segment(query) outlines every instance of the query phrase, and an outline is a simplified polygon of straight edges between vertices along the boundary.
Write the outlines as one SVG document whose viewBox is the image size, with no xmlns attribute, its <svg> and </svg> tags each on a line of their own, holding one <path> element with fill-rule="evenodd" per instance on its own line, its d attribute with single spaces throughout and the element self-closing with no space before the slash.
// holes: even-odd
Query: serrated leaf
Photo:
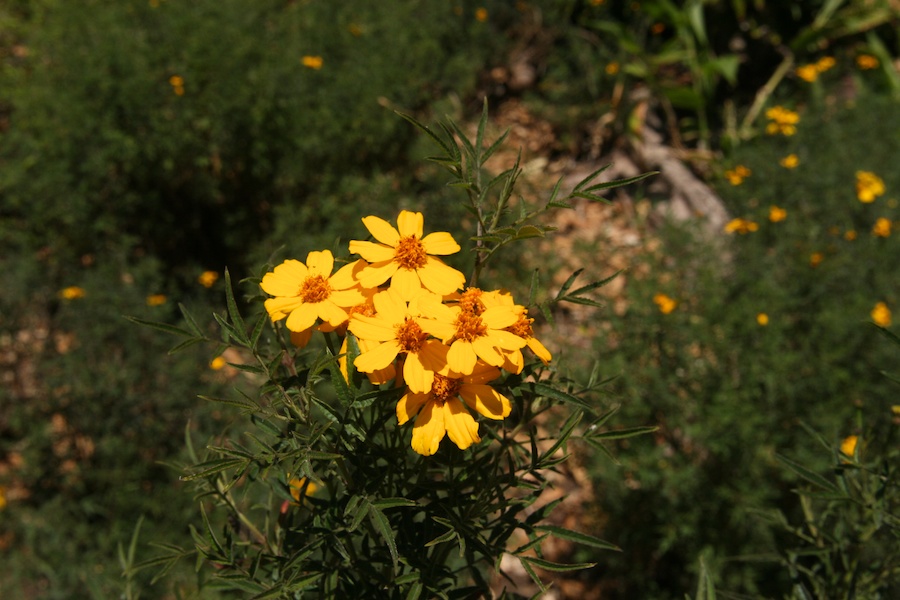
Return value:
<svg viewBox="0 0 900 600">
<path fill-rule="evenodd" d="M 544 232 L 540 228 L 530 225 L 526 225 L 518 229 L 515 235 L 514 239 L 516 240 L 527 239 L 537 237 L 545 237 Z"/>
</svg>

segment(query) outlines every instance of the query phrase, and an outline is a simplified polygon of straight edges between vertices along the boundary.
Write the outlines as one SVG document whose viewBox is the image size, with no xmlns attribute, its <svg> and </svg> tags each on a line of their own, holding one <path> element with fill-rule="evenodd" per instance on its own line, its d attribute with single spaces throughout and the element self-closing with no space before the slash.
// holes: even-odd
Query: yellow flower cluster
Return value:
<svg viewBox="0 0 900 600">
<path fill-rule="evenodd" d="M 320 70 L 323 65 L 323 58 L 320 56 L 306 55 L 301 58 L 302 65 L 308 68 L 315 70 Z"/>
<path fill-rule="evenodd" d="M 448 232 L 424 234 L 422 213 L 401 211 L 396 227 L 374 215 L 361 219 L 375 241 L 351 240 L 348 251 L 363 257 L 333 272 L 334 260 L 330 251 L 309 252 L 306 263 L 289 259 L 264 276 L 260 287 L 271 296 L 264 304 L 273 322 L 284 319 L 295 343 L 307 343 L 315 327 L 321 331 L 349 332 L 357 338 L 360 352 L 353 365 L 357 372 L 365 373 L 376 386 L 393 381 L 408 388 L 395 409 L 400 425 L 415 417 L 411 447 L 422 455 L 434 455 L 446 434 L 462 450 L 479 441 L 478 425 L 469 410 L 499 421 L 510 414 L 510 401 L 487 384 L 505 371 L 520 373 L 524 367 L 523 348 L 527 346 L 546 365 L 552 354 L 534 337 L 528 312 L 506 292 L 465 288 L 465 276 L 437 257 L 456 254 L 461 248 Z M 346 358 L 348 344 L 346 336 L 341 350 L 344 373 L 348 376 Z"/>
<path fill-rule="evenodd" d="M 758 229 L 758 224 L 753 221 L 739 217 L 731 220 L 730 222 L 725 225 L 724 230 L 727 233 L 734 233 L 745 234 L 757 231 Z"/>
<path fill-rule="evenodd" d="M 840 452 L 844 455 L 848 457 L 854 457 L 858 443 L 858 436 L 854 435 L 850 435 L 843 439 L 840 445 Z"/>
<path fill-rule="evenodd" d="M 872 232 L 875 236 L 880 237 L 886 238 L 890 236 L 892 229 L 892 224 L 891 220 L 883 217 L 879 217 L 873 227 Z"/>
<path fill-rule="evenodd" d="M 79 299 L 85 297 L 86 293 L 84 289 L 80 287 L 76 286 L 70 286 L 60 290 L 59 295 L 62 299 L 66 300 L 70 300 Z"/>
<path fill-rule="evenodd" d="M 799 114 L 781 106 L 776 106 L 767 110 L 765 114 L 770 122 L 767 124 L 766 131 L 769 135 L 781 134 L 787 136 L 791 136 L 795 134 L 797 130 L 796 126 L 799 121 Z"/>
<path fill-rule="evenodd" d="M 779 161 L 779 164 L 783 167 L 787 169 L 792 169 L 796 168 L 799 164 L 799 157 L 793 153 L 786 156 Z"/>
<path fill-rule="evenodd" d="M 173 89 L 173 92 L 178 96 L 183 96 L 185 92 L 184 83 L 184 79 L 178 75 L 174 75 L 169 78 L 169 82 Z"/>
<path fill-rule="evenodd" d="M 829 56 L 820 58 L 817 62 L 800 66 L 795 71 L 798 77 L 810 83 L 816 81 L 819 75 L 835 66 L 836 62 L 834 58 Z"/>
<path fill-rule="evenodd" d="M 206 288 L 210 288 L 217 282 L 219 278 L 219 274 L 215 271 L 208 270 L 201 273 L 198 277 L 198 281 L 202 286 Z"/>
<path fill-rule="evenodd" d="M 746 177 L 750 176 L 752 172 L 749 168 L 743 165 L 737 165 L 732 169 L 726 170 L 724 174 L 729 183 L 734 186 L 740 185 Z"/>
<path fill-rule="evenodd" d="M 885 186 L 883 180 L 874 173 L 866 171 L 856 171 L 856 189 L 858 200 L 864 203 L 872 203 L 878 196 L 885 194 Z"/>
<path fill-rule="evenodd" d="M 770 207 L 769 216 L 769 220 L 774 223 L 782 221 L 787 217 L 787 211 L 784 209 L 774 205 Z"/>
</svg>

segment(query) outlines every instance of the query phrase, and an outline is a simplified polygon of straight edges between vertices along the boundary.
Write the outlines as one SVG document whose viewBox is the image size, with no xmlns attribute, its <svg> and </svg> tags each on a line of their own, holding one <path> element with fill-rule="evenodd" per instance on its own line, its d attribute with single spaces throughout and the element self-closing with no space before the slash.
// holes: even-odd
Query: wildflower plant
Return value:
<svg viewBox="0 0 900 600">
<path fill-rule="evenodd" d="M 452 174 L 450 185 L 463 191 L 477 230 L 467 243 L 475 259 L 468 277 L 452 265 L 463 246 L 448 232 L 433 230 L 422 213 L 404 210 L 393 221 L 374 215 L 364 218 L 343 250 L 311 250 L 304 261 L 289 258 L 246 283 L 252 320 L 248 322 L 225 272 L 227 316 L 215 315 L 226 345 L 234 347 L 246 361 L 230 363 L 255 383 L 235 398 L 215 400 L 238 409 L 247 425 L 193 453 L 197 464 L 185 466 L 182 479 L 195 484 L 203 523 L 194 529 L 195 548 L 167 546 L 165 554 L 131 567 L 126 575 L 151 566 L 169 567 L 187 555 L 214 567 L 207 586 L 245 592 L 256 598 L 299 597 L 306 592 L 326 598 L 445 598 L 490 595 L 491 569 L 502 577 L 501 557 L 512 554 L 541 589 L 547 589 L 538 572 L 584 570 L 595 563 L 564 564 L 545 558 L 540 544 L 551 535 L 597 550 L 614 550 L 614 545 L 590 535 L 544 522 L 559 501 L 542 502 L 549 474 L 570 456 L 572 439 L 605 452 L 603 441 L 653 431 L 653 427 L 603 430 L 614 410 L 599 403 L 596 376 L 582 387 L 563 377 L 532 325 L 537 314 L 552 321 L 552 308 L 562 301 L 598 307 L 588 294 L 609 280 L 595 282 L 573 289 L 577 271 L 553 298 L 539 302 L 539 273 L 534 273 L 527 301 L 503 289 L 514 281 L 483 282 L 484 268 L 499 250 L 515 242 L 547 236 L 553 228 L 536 223 L 545 211 L 568 208 L 570 198 L 601 199 L 598 193 L 645 177 L 591 184 L 603 168 L 581 182 L 566 199 L 560 197 L 560 180 L 544 206 L 530 210 L 514 193 L 519 164 L 488 179 L 483 166 L 507 137 L 485 144 L 486 106 L 473 141 L 454 122 L 442 123 L 437 131 L 404 116 L 437 144 L 441 154 L 430 159 Z M 187 337 L 180 347 L 209 340 L 186 309 L 186 328 L 155 324 L 158 328 Z"/>
</svg>

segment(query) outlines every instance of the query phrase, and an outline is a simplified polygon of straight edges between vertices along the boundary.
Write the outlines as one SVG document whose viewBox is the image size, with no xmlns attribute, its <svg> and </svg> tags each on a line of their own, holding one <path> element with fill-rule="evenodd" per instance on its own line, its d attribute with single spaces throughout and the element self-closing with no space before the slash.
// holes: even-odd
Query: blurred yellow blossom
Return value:
<svg viewBox="0 0 900 600">
<path fill-rule="evenodd" d="M 788 169 L 792 169 L 796 168 L 799 164 L 799 159 L 797 155 L 792 153 L 786 156 L 779 161 L 779 164 L 783 167 Z"/>
<path fill-rule="evenodd" d="M 306 67 L 314 70 L 318 70 L 322 68 L 323 64 L 323 60 L 321 56 L 304 55 L 301 60 L 302 64 Z"/>
<path fill-rule="evenodd" d="M 774 223 L 782 221 L 786 218 L 787 214 L 786 210 L 774 205 L 770 207 L 769 216 L 769 220 Z"/>
<path fill-rule="evenodd" d="M 856 171 L 856 190 L 859 201 L 865 203 L 870 203 L 874 201 L 876 197 L 883 195 L 885 192 L 885 187 L 882 179 L 872 172 L 864 171 Z"/>
<path fill-rule="evenodd" d="M 877 236 L 886 238 L 890 236 L 892 227 L 892 223 L 891 220 L 883 217 L 879 217 L 876 221 L 875 225 L 873 226 L 872 233 Z"/>
<path fill-rule="evenodd" d="M 209 365 L 212 370 L 220 370 L 226 366 L 226 360 L 222 356 L 218 356 L 211 361 Z"/>
<path fill-rule="evenodd" d="M 844 239 L 848 241 L 853 241 L 857 239 L 857 233 L 856 231 L 851 229 L 852 230 L 847 230 L 844 234 Z"/>
<path fill-rule="evenodd" d="M 651 26 L 650 30 L 652 34 L 657 35 L 661 34 L 666 29 L 666 25 L 661 22 L 657 22 Z"/>
<path fill-rule="evenodd" d="M 767 314 L 765 313 L 759 313 L 756 318 L 757 322 L 760 326 L 767 326 L 769 322 L 769 318 Z"/>
<path fill-rule="evenodd" d="M 619 71 L 620 67 L 618 62 L 613 61 L 609 63 L 605 66 L 605 72 L 609 75 L 616 75 Z"/>
<path fill-rule="evenodd" d="M 205 288 L 211 288 L 215 284 L 219 277 L 219 274 L 215 271 L 207 270 L 202 273 L 198 278 L 198 282 Z"/>
<path fill-rule="evenodd" d="M 736 165 L 733 169 L 725 170 L 724 175 L 732 185 L 736 186 L 741 184 L 745 178 L 752 174 L 750 169 L 743 165 Z"/>
<path fill-rule="evenodd" d="M 854 457 L 858 442 L 858 436 L 854 435 L 846 437 L 841 443 L 840 448 L 840 452 L 846 456 Z"/>
<path fill-rule="evenodd" d="M 475 18 L 480 22 L 486 22 L 488 19 L 488 12 L 485 8 L 479 7 L 475 12 Z"/>
<path fill-rule="evenodd" d="M 7 505 L 6 490 L 5 486 L 0 486 L 0 511 L 4 510 Z"/>
<path fill-rule="evenodd" d="M 822 261 L 824 257 L 821 252 L 813 252 L 810 257 L 810 265 L 813 267 L 817 267 Z"/>
<path fill-rule="evenodd" d="M 166 303 L 167 299 L 166 295 L 160 294 L 147 295 L 146 302 L 148 306 L 158 306 L 162 305 Z"/>
<path fill-rule="evenodd" d="M 819 59 L 815 64 L 815 66 L 819 73 L 824 72 L 834 67 L 836 63 L 835 59 L 830 56 L 826 56 Z"/>
<path fill-rule="evenodd" d="M 181 76 L 177 75 L 173 75 L 169 78 L 169 82 L 173 89 L 173 91 L 176 95 L 181 96 L 184 94 L 184 80 Z"/>
<path fill-rule="evenodd" d="M 819 72 L 815 64 L 807 64 L 796 68 L 795 71 L 796 75 L 805 81 L 809 82 L 813 82 L 817 80 Z"/>
<path fill-rule="evenodd" d="M 776 106 L 767 110 L 765 114 L 770 121 L 767 125 L 766 130 L 767 134 L 774 135 L 780 133 L 786 136 L 791 136 L 795 134 L 797 130 L 796 126 L 799 121 L 799 114 L 781 106 Z"/>
<path fill-rule="evenodd" d="M 59 292 L 60 297 L 66 300 L 70 300 L 77 299 L 85 297 L 86 293 L 84 289 L 80 287 L 76 286 L 71 286 L 63 289 Z"/>
<path fill-rule="evenodd" d="M 857 56 L 856 61 L 859 68 L 863 70 L 869 70 L 877 68 L 879 65 L 879 60 L 874 56 L 866 54 L 861 55 Z"/>
<path fill-rule="evenodd" d="M 665 294 L 658 293 L 653 296 L 653 301 L 658 307 L 663 314 L 669 314 L 674 311 L 678 304 L 678 302 Z"/>
<path fill-rule="evenodd" d="M 872 310 L 870 316 L 873 322 L 880 327 L 888 327 L 891 325 L 892 319 L 891 321 L 892 314 L 890 310 L 884 302 L 878 302 Z"/>
<path fill-rule="evenodd" d="M 740 217 L 731 220 L 730 222 L 725 225 L 724 231 L 727 233 L 734 233 L 745 234 L 757 231 L 758 229 L 758 224 L 752 221 Z"/>
<path fill-rule="evenodd" d="M 348 24 L 348 31 L 355 37 L 360 37 L 364 31 L 361 26 L 355 23 Z"/>
<path fill-rule="evenodd" d="M 301 500 L 301 492 L 304 497 L 314 494 L 318 487 L 315 483 L 311 481 L 307 482 L 307 478 L 292 478 L 289 482 L 290 492 L 295 501 L 299 503 Z"/>
</svg>

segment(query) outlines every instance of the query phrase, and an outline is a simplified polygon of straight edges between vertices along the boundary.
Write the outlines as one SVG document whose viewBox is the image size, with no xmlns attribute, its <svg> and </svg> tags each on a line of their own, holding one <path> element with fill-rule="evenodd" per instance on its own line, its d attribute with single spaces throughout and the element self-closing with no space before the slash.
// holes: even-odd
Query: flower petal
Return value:
<svg viewBox="0 0 900 600">
<path fill-rule="evenodd" d="M 395 289 L 389 288 L 390 289 L 377 293 L 373 298 L 373 303 L 377 316 L 387 322 L 392 324 L 392 326 L 403 323 L 407 315 L 407 304 Z"/>
<path fill-rule="evenodd" d="M 403 374 L 405 382 L 411 391 L 417 393 L 425 393 L 430 392 L 434 381 L 434 372 L 425 368 L 417 354 L 407 354 L 403 367 Z"/>
<path fill-rule="evenodd" d="M 427 253 L 434 255 L 448 255 L 456 253 L 461 249 L 459 245 L 453 238 L 451 234 L 447 232 L 434 232 L 424 237 L 421 241 Z"/>
<path fill-rule="evenodd" d="M 460 388 L 459 393 L 468 405 L 482 415 L 488 418 L 496 420 L 500 420 L 509 415 L 511 411 L 511 405 L 509 400 L 489 385 L 479 384 L 463 384 Z"/>
<path fill-rule="evenodd" d="M 502 329 L 514 325 L 518 320 L 518 315 L 513 306 L 494 306 L 485 310 L 481 315 L 482 320 L 490 329 Z"/>
<path fill-rule="evenodd" d="M 308 254 L 306 263 L 309 270 L 309 275 L 314 276 L 318 275 L 326 279 L 330 278 L 334 264 L 334 259 L 330 250 L 324 250 L 322 251 L 313 251 Z"/>
<path fill-rule="evenodd" d="M 293 345 L 299 348 L 303 348 L 310 342 L 313 331 L 313 328 L 312 327 L 300 332 L 290 332 L 290 338 Z"/>
<path fill-rule="evenodd" d="M 422 319 L 417 319 L 417 323 L 419 324 L 423 331 L 446 342 L 452 338 L 456 332 L 456 327 L 451 323 L 430 319 L 420 318 Z"/>
<path fill-rule="evenodd" d="M 488 365 L 482 361 L 479 361 L 474 368 L 471 374 L 464 377 L 463 378 L 464 383 L 471 384 L 482 384 L 487 383 L 496 379 L 500 376 L 500 369 L 495 366 Z"/>
<path fill-rule="evenodd" d="M 471 344 L 477 356 L 489 364 L 495 366 L 501 366 L 504 362 L 504 357 L 493 344 L 490 337 L 482 336 L 472 341 Z M 470 369 L 467 374 L 471 373 Z"/>
<path fill-rule="evenodd" d="M 351 288 L 359 284 L 357 277 L 360 271 L 368 265 L 365 260 L 360 259 L 343 266 L 329 278 L 329 284 L 333 290 L 343 290 Z"/>
<path fill-rule="evenodd" d="M 481 439 L 478 434 L 478 424 L 459 400 L 454 398 L 445 402 L 442 408 L 443 414 L 444 426 L 449 437 L 460 449 L 465 449 L 474 443 L 479 442 Z"/>
<path fill-rule="evenodd" d="M 367 241 L 352 240 L 349 244 L 349 252 L 353 254 L 358 254 L 363 257 L 366 261 L 373 262 L 380 262 L 393 260 L 395 253 L 395 248 L 382 244 L 375 243 Z"/>
<path fill-rule="evenodd" d="M 358 275 L 358 280 L 363 287 L 377 287 L 392 277 L 399 267 L 399 263 L 392 260 L 375 262 L 362 269 Z"/>
<path fill-rule="evenodd" d="M 330 298 L 321 302 L 308 305 L 316 309 L 319 317 L 323 320 L 327 322 L 334 327 L 339 326 L 349 319 L 348 313 L 337 305 Z"/>
<path fill-rule="evenodd" d="M 433 372 L 444 372 L 447 368 L 447 355 L 449 351 L 449 347 L 443 344 L 438 340 L 431 339 L 424 342 L 418 353 L 418 357 L 424 368 Z"/>
<path fill-rule="evenodd" d="M 421 283 L 416 270 L 400 267 L 392 276 L 390 289 L 395 290 L 401 298 L 408 301 L 416 295 L 422 287 Z"/>
<path fill-rule="evenodd" d="M 365 302 L 365 297 L 360 288 L 356 287 L 348 289 L 335 291 L 330 292 L 327 300 L 342 308 L 350 308 L 356 306 Z"/>
<path fill-rule="evenodd" d="M 265 308 L 273 321 L 277 321 L 284 318 L 293 311 L 304 305 L 303 300 L 297 297 L 279 297 L 267 299 L 264 303 Z"/>
<path fill-rule="evenodd" d="M 354 364 L 357 370 L 361 372 L 368 373 L 387 368 L 396 358 L 400 348 L 399 344 L 394 340 L 389 340 L 365 352 L 363 352 L 355 359 Z M 413 390 L 414 392 L 425 391 L 430 391 L 430 385 L 428 390 Z"/>
<path fill-rule="evenodd" d="M 462 375 L 468 375 L 472 373 L 478 358 L 472 343 L 461 340 L 456 340 L 450 347 L 447 357 L 448 366 L 453 371 Z"/>
<path fill-rule="evenodd" d="M 417 416 L 413 430 L 412 443 L 412 449 L 422 455 L 429 456 L 437 452 L 440 442 L 446 434 L 444 422 L 444 410 L 433 402 L 427 402 Z"/>
<path fill-rule="evenodd" d="M 450 294 L 464 286 L 465 282 L 465 276 L 459 271 L 445 264 L 440 259 L 433 257 L 427 256 L 425 265 L 416 270 L 423 287 L 437 294 L 442 296 Z"/>
<path fill-rule="evenodd" d="M 261 285 L 262 289 L 267 293 L 274 296 L 297 296 L 302 282 L 306 279 L 308 272 L 307 266 L 297 260 L 290 259 L 275 267 L 273 271 L 265 274 L 262 280 Z"/>
<path fill-rule="evenodd" d="M 526 338 L 526 343 L 529 349 L 546 365 L 552 360 L 552 355 L 542 343 L 534 337 Z"/>
<path fill-rule="evenodd" d="M 287 318 L 286 325 L 290 331 L 300 332 L 311 327 L 315 324 L 318 314 L 316 305 L 305 304 L 290 312 Z"/>
<path fill-rule="evenodd" d="M 398 425 L 404 425 L 410 418 L 418 413 L 422 406 L 426 404 L 432 396 L 428 393 L 416 393 L 408 392 L 401 397 L 396 407 L 396 412 L 398 419 Z"/>
<path fill-rule="evenodd" d="M 367 216 L 362 219 L 364 225 L 375 239 L 380 242 L 389 246 L 395 247 L 399 243 L 400 235 L 397 230 L 388 222 L 376 216 Z"/>
<path fill-rule="evenodd" d="M 400 213 L 397 220 L 399 233 L 401 237 L 417 236 L 415 237 L 421 240 L 423 235 L 423 217 L 422 213 L 403 210 Z"/>
<path fill-rule="evenodd" d="M 393 323 L 379 316 L 373 317 L 358 314 L 354 314 L 349 323 L 349 330 L 360 339 L 381 342 L 396 339 L 396 330 Z"/>
</svg>

